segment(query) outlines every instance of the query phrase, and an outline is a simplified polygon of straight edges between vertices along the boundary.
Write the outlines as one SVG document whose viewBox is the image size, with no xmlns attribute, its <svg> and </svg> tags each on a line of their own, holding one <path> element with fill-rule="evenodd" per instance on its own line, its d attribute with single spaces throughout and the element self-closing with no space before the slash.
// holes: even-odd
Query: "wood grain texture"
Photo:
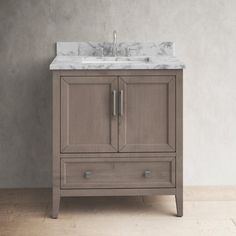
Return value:
<svg viewBox="0 0 236 236">
<path fill-rule="evenodd" d="M 172 236 L 183 236 L 187 235 L 196 236 L 236 236 L 236 218 L 235 214 L 236 210 L 236 187 L 206 187 L 184 187 L 185 211 L 184 219 L 173 219 L 175 212 L 175 205 L 173 196 L 153 196 L 156 195 L 161 195 L 175 194 L 175 189 L 128 189 L 122 190 L 118 189 L 98 190 L 94 189 L 61 191 L 62 197 L 77 196 L 87 196 L 96 195 L 100 197 L 87 197 L 67 198 L 62 201 L 59 220 L 54 220 L 50 219 L 48 210 L 51 205 L 50 196 L 51 196 L 50 189 L 0 189 L 0 236 L 72 236 L 79 235 L 96 236 L 100 235 L 105 236 L 131 235 L 140 236 L 146 235 L 151 236 L 155 235 Z M 101 197 L 102 196 L 112 196 L 115 195 L 121 197 Z M 139 195 L 150 195 L 144 197 Z M 138 195 L 137 197 L 131 195 Z"/>
<path fill-rule="evenodd" d="M 116 152 L 118 147 L 117 138 L 117 117 L 112 115 L 112 103 L 111 101 L 112 91 L 117 89 L 118 82 L 116 77 L 62 77 L 61 80 L 61 153 L 80 152 Z"/>
<path fill-rule="evenodd" d="M 124 115 L 119 117 L 119 152 L 175 152 L 175 76 L 158 76 L 143 76 L 121 77 L 119 80 L 119 90 L 124 90 Z"/>
<path fill-rule="evenodd" d="M 52 81 L 53 84 L 52 89 L 52 110 L 53 108 L 52 117 L 52 162 L 53 160 L 52 167 L 52 178 L 53 182 L 52 207 L 52 216 L 53 218 L 57 218 L 59 210 L 60 200 L 60 74 L 57 72 L 53 72 L 53 76 Z"/>
<path fill-rule="evenodd" d="M 175 187 L 175 158 L 167 157 L 165 158 L 132 158 L 134 159 L 126 158 L 120 158 L 112 159 L 108 158 L 78 159 L 80 158 L 64 159 L 61 160 L 61 188 L 126 188 L 147 188 L 170 187 Z M 86 177 L 86 172 L 90 173 L 90 177 Z M 148 176 L 144 175 L 148 172 Z"/>
<path fill-rule="evenodd" d="M 82 76 L 88 77 L 93 76 L 118 76 L 122 77 L 123 76 L 157 76 L 159 75 L 173 76 L 171 75 L 176 76 L 176 74 L 181 70 L 168 70 L 162 69 L 164 70 L 65 70 L 59 71 L 62 77 L 67 76 L 73 77 Z"/>
<path fill-rule="evenodd" d="M 53 76 L 53 208 L 52 217 L 56 218 L 58 214 L 61 196 L 118 196 L 167 194 L 176 195 L 177 216 L 183 216 L 183 127 L 182 115 L 183 95 L 183 77 L 182 70 L 106 70 L 90 71 L 78 70 L 76 71 L 54 71 Z M 114 89 L 118 91 L 123 90 L 124 94 L 123 104 L 124 108 L 124 115 L 112 116 L 112 98 L 111 93 Z M 84 178 L 85 171 L 90 171 L 89 178 Z M 147 176 L 143 177 L 145 170 L 151 171 Z M 117 106 L 120 107 L 121 100 L 117 99 Z"/>
<path fill-rule="evenodd" d="M 177 192 L 175 188 L 149 188 L 139 189 L 141 188 L 135 189 L 136 188 L 128 189 L 123 189 L 111 188 L 109 189 L 62 189 L 61 192 L 61 196 L 66 197 L 70 197 L 70 196 L 74 197 L 83 196 L 139 196 L 158 195 L 173 195 Z"/>
<path fill-rule="evenodd" d="M 174 153 L 124 153 L 118 152 L 116 153 L 78 153 L 60 154 L 61 158 L 85 158 L 83 159 L 92 158 L 115 158 L 113 159 L 120 158 L 131 158 L 129 159 L 136 158 L 143 158 L 145 161 L 145 158 L 156 157 L 161 158 L 170 157 L 174 157 L 177 155 Z"/>
<path fill-rule="evenodd" d="M 176 79 L 176 192 L 175 199 L 176 197 L 177 216 L 181 217 L 182 215 L 183 217 L 183 72 L 184 71 L 180 70 L 177 72 Z"/>
</svg>

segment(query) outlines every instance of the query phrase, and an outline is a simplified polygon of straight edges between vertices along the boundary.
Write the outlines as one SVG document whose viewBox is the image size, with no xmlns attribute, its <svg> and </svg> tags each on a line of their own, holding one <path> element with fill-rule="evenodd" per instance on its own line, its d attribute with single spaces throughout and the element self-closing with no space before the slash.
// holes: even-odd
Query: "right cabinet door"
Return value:
<svg viewBox="0 0 236 236">
<path fill-rule="evenodd" d="M 159 76 L 143 76 L 121 77 L 119 79 L 119 91 L 120 89 L 119 98 L 120 96 L 119 103 L 120 108 L 119 117 L 119 152 L 175 152 L 175 76 L 172 75 L 168 76 Z"/>
</svg>

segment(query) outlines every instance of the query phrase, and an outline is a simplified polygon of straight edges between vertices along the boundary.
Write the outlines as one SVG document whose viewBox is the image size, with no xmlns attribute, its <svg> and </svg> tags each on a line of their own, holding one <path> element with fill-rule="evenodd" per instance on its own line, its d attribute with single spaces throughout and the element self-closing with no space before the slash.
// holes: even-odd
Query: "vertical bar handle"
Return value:
<svg viewBox="0 0 236 236">
<path fill-rule="evenodd" d="M 120 90 L 119 95 L 119 101 L 120 99 L 119 104 L 119 115 L 122 116 L 123 116 L 124 110 L 124 94 L 123 90 Z"/>
<path fill-rule="evenodd" d="M 117 103 L 116 99 L 117 95 L 117 91 L 115 90 L 114 90 L 112 92 L 112 101 L 113 99 L 112 104 L 113 107 L 112 108 L 113 111 L 112 112 L 113 116 L 116 116 L 117 114 Z"/>
</svg>

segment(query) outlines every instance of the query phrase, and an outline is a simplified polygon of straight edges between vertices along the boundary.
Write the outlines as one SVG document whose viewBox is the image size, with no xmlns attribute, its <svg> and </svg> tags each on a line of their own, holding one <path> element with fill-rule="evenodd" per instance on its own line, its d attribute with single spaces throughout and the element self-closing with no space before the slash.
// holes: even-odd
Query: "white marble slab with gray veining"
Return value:
<svg viewBox="0 0 236 236">
<path fill-rule="evenodd" d="M 109 69 L 184 69 L 184 64 L 177 59 L 174 55 L 174 43 L 172 42 L 145 43 L 133 42 L 122 42 L 117 44 L 117 52 L 116 57 L 112 57 L 112 43 L 74 42 L 57 42 L 57 56 L 50 65 L 50 70 L 73 70 L 80 69 L 78 70 Z"/>
</svg>

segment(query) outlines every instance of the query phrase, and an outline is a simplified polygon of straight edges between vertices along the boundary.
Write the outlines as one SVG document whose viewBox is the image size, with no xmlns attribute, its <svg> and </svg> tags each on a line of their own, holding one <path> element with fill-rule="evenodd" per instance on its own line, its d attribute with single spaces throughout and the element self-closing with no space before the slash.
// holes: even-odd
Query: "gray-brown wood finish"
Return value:
<svg viewBox="0 0 236 236">
<path fill-rule="evenodd" d="M 57 218 L 59 208 L 60 197 L 69 196 L 115 196 L 169 194 L 176 196 L 177 216 L 183 216 L 183 192 L 182 157 L 183 153 L 182 126 L 182 70 L 77 70 L 73 71 L 53 71 L 53 212 L 52 217 Z M 89 100 L 91 92 L 88 85 L 84 90 L 78 89 L 81 80 L 92 79 L 90 88 L 98 88 L 100 99 L 96 99 L 104 104 L 98 103 L 94 110 L 98 107 L 108 115 L 99 114 L 103 122 L 110 119 L 110 124 L 114 121 L 116 129 L 109 134 L 107 126 L 101 125 L 100 132 L 97 137 L 92 137 L 84 131 L 82 125 L 78 122 L 85 122 L 80 115 L 82 111 L 88 112 L 82 101 L 77 101 L 82 93 Z M 120 90 L 124 88 L 124 113 L 117 116 L 112 116 L 112 97 L 110 92 L 114 89 Z M 128 137 L 131 142 L 126 142 L 124 131 L 125 112 L 130 112 L 136 128 Z M 90 170 L 86 168 L 89 163 L 93 173 L 99 170 L 91 179 L 84 178 L 84 172 Z M 151 178 L 147 171 L 146 186 L 144 182 L 143 171 L 151 169 L 150 162 L 153 166 L 151 172 L 156 174 Z M 100 134 L 103 141 L 101 150 L 97 146 Z M 71 114 L 67 111 L 68 103 L 72 106 Z M 71 85 L 66 85 L 63 93 L 63 80 Z M 117 176 L 124 174 L 124 178 L 118 181 Z M 145 126 L 144 119 L 152 123 Z M 144 111 L 153 117 L 145 117 Z M 70 104 L 67 97 L 75 101 Z M 88 122 L 96 122 L 90 117 Z M 72 126 L 76 123 L 81 129 Z M 133 119 L 140 114 L 139 120 Z M 90 180 L 90 184 L 86 185 L 86 180 Z M 158 124 L 153 123 L 154 117 Z M 68 115 L 72 122 L 68 122 Z M 110 143 L 107 136 L 111 136 Z M 161 185 L 162 179 L 166 183 Z M 136 179 L 140 176 L 140 182 Z M 160 133 L 156 132 L 158 127 Z M 129 144 L 134 143 L 135 147 Z M 64 132 L 64 136 L 59 135 Z M 163 175 L 159 174 L 163 170 Z M 67 88 L 71 86 L 72 90 Z M 105 131 L 103 135 L 102 128 Z M 84 145 L 85 141 L 88 146 Z M 158 106 L 160 109 L 158 114 Z M 90 173 L 87 177 L 91 177 Z"/>
<path fill-rule="evenodd" d="M 113 90 L 117 90 L 118 82 L 116 77 L 62 77 L 61 80 L 61 153 L 78 152 L 117 152 L 117 117 L 112 115 L 112 100 L 111 98 Z"/>
<path fill-rule="evenodd" d="M 76 158 L 63 158 L 61 161 L 61 189 L 70 188 L 68 189 L 77 188 L 83 189 L 90 188 L 145 188 L 168 187 L 175 187 L 175 157 L 162 157 L 160 158 L 120 158 L 113 159 L 97 158 L 92 159 Z"/>
<path fill-rule="evenodd" d="M 169 152 L 151 153 L 141 153 L 143 152 L 137 153 L 138 152 L 132 153 L 127 153 L 117 152 L 115 153 L 70 153 L 66 154 L 62 153 L 60 155 L 61 158 L 86 158 L 84 159 L 93 158 L 98 158 L 96 157 L 103 158 L 121 158 L 119 157 L 125 158 L 129 157 L 130 158 L 139 158 L 158 157 L 175 157 L 177 153 L 173 152 Z"/>
<path fill-rule="evenodd" d="M 175 151 L 175 76 L 158 76 L 143 76 L 123 77 L 119 78 L 119 90 L 124 92 L 123 107 L 123 115 L 120 115 L 119 130 L 119 152 L 171 152 Z"/>
<path fill-rule="evenodd" d="M 60 194 L 61 192 L 61 197 L 65 197 L 88 196 L 139 196 L 158 195 L 175 195 L 176 193 L 176 189 L 174 188 L 131 188 L 127 189 L 112 188 L 108 189 L 61 189 Z"/>
<path fill-rule="evenodd" d="M 182 217 L 183 215 L 183 70 L 179 70 L 176 74 L 176 192 L 175 199 L 176 197 L 177 216 Z"/>
<path fill-rule="evenodd" d="M 53 103 L 52 108 L 53 109 L 52 116 L 52 160 L 53 158 L 52 169 L 53 184 L 52 193 L 52 218 L 57 218 L 59 210 L 60 202 L 60 76 L 59 72 L 53 72 L 52 89 L 52 99 Z"/>
</svg>

